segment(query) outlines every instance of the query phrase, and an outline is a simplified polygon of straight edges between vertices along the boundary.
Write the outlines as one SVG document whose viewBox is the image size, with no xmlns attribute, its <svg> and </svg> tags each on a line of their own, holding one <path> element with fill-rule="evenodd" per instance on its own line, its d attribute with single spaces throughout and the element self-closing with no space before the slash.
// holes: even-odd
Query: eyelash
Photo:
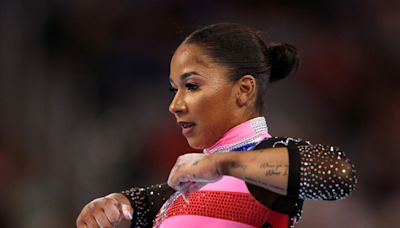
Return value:
<svg viewBox="0 0 400 228">
<path fill-rule="evenodd" d="M 194 91 L 198 89 L 199 87 L 198 85 L 191 83 L 186 83 L 185 85 L 186 89 L 190 91 Z M 178 89 L 171 87 L 170 86 L 169 91 L 172 93 L 177 93 Z"/>
<path fill-rule="evenodd" d="M 185 86 L 189 91 L 193 91 L 197 90 L 199 86 L 195 84 L 191 83 L 186 83 Z"/>
</svg>

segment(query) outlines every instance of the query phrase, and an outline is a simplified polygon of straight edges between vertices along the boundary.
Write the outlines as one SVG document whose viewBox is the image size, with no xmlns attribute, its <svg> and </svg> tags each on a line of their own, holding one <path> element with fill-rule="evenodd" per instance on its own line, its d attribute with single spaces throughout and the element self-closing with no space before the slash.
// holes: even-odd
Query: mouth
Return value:
<svg viewBox="0 0 400 228">
<path fill-rule="evenodd" d="M 182 134 L 185 136 L 189 136 L 190 134 L 193 130 L 193 128 L 197 125 L 193 122 L 189 122 L 179 121 L 178 124 L 180 126 L 182 130 Z"/>
</svg>

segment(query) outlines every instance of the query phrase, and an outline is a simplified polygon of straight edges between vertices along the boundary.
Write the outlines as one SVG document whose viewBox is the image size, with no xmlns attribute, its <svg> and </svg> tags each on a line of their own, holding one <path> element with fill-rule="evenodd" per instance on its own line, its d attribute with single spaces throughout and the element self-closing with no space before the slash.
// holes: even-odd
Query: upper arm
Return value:
<svg viewBox="0 0 400 228">
<path fill-rule="evenodd" d="M 289 154 L 289 171 L 287 196 L 292 198 L 334 200 L 344 198 L 353 192 L 356 182 L 355 169 L 353 164 L 339 148 L 335 147 L 318 144 L 313 144 L 308 141 L 295 138 L 279 137 L 272 137 L 260 143 L 255 149 L 260 149 L 272 147 L 287 147 Z M 266 190 L 265 194 L 276 194 Z M 256 198 L 260 199 L 260 194 L 257 194 Z"/>
</svg>

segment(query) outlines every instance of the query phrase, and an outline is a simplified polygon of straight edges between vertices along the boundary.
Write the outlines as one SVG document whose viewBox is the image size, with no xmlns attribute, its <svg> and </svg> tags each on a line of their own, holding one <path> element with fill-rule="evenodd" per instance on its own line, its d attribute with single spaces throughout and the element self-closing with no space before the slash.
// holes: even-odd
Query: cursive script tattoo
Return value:
<svg viewBox="0 0 400 228">
<path fill-rule="evenodd" d="M 266 176 L 274 176 L 281 175 L 281 172 L 273 170 L 266 170 L 265 175 Z"/>
<path fill-rule="evenodd" d="M 286 164 L 273 164 L 266 162 L 262 162 L 259 167 L 262 169 L 266 169 L 265 174 L 265 176 L 279 176 L 277 175 L 287 176 L 288 174 L 288 165 Z"/>
<path fill-rule="evenodd" d="M 276 166 L 276 165 L 268 163 L 269 162 L 264 162 L 260 164 L 260 168 L 275 168 Z"/>
</svg>

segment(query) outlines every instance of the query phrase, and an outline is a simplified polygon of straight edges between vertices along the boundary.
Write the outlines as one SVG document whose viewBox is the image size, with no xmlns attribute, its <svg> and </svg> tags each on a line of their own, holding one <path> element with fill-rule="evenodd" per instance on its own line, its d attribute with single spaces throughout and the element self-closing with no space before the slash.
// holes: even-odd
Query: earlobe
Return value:
<svg viewBox="0 0 400 228">
<path fill-rule="evenodd" d="M 240 90 L 237 92 L 236 99 L 237 103 L 239 107 L 241 107 L 245 105 L 245 102 L 244 102 L 242 94 Z"/>
</svg>

